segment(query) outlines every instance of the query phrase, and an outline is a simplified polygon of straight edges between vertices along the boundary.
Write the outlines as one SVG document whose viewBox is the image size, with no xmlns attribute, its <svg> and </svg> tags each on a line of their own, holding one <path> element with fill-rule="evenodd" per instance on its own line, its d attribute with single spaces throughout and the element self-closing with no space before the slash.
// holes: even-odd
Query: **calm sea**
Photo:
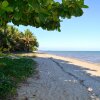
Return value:
<svg viewBox="0 0 100 100">
<path fill-rule="evenodd" d="M 46 51 L 46 53 L 53 54 L 60 56 L 69 57 L 75 58 L 86 61 L 94 63 L 99 63 L 100 65 L 100 51 Z"/>
</svg>

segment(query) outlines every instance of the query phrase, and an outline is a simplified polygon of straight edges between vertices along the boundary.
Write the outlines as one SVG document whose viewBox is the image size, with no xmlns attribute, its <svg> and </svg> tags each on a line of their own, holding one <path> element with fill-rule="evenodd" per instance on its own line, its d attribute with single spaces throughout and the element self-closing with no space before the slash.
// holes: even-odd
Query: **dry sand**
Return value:
<svg viewBox="0 0 100 100">
<path fill-rule="evenodd" d="M 34 77 L 29 78 L 27 81 L 27 83 L 21 84 L 21 85 L 18 89 L 18 95 L 17 100 L 100 100 L 100 66 L 95 64 L 90 64 L 92 63 L 85 62 L 75 59 L 62 57 L 48 54 L 37 54 L 37 57 L 32 59 L 37 60 L 39 73 Z"/>
</svg>

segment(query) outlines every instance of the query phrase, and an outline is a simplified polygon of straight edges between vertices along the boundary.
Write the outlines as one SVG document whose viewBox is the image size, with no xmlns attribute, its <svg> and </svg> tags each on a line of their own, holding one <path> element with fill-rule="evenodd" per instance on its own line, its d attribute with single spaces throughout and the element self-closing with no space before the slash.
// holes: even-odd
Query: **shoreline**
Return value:
<svg viewBox="0 0 100 100">
<path fill-rule="evenodd" d="M 45 53 L 39 52 L 36 53 L 41 54 L 45 54 L 57 56 L 65 58 L 74 59 L 80 61 L 85 62 L 96 65 L 100 65 L 100 63 L 96 63 L 91 61 L 83 60 L 79 58 L 73 57 L 63 56 L 55 54 L 46 53 L 44 52 Z"/>
<path fill-rule="evenodd" d="M 37 58 L 38 57 L 42 57 L 40 56 L 48 58 L 49 56 L 49 58 L 54 57 L 52 58 L 60 59 L 65 61 L 69 61 L 72 65 L 73 64 L 83 67 L 81 68 L 90 68 L 90 70 L 92 70 L 87 72 L 93 75 L 100 76 L 100 64 L 90 62 L 79 59 L 75 58 L 68 57 L 60 56 L 52 54 L 44 53 L 36 53 Z M 97 72 L 91 71 L 93 70 L 97 70 Z"/>
</svg>

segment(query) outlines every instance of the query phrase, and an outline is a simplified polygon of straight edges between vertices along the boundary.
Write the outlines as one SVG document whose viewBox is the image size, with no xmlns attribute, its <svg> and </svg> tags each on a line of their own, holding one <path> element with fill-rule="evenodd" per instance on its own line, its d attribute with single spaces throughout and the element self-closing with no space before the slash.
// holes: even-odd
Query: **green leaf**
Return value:
<svg viewBox="0 0 100 100">
<path fill-rule="evenodd" d="M 40 23 L 40 21 L 39 17 L 37 17 L 35 18 L 38 23 Z"/>
<path fill-rule="evenodd" d="M 6 11 L 11 12 L 13 12 L 13 9 L 11 7 L 8 7 L 7 6 Z"/>
<path fill-rule="evenodd" d="M 7 1 L 3 1 L 2 4 L 2 8 L 6 8 L 9 4 Z"/>
<path fill-rule="evenodd" d="M 28 0 L 28 5 L 34 9 L 34 10 L 38 11 L 40 6 L 39 2 L 36 0 Z"/>
<path fill-rule="evenodd" d="M 58 31 L 61 32 L 60 26 L 59 28 L 58 26 Z"/>
<path fill-rule="evenodd" d="M 84 8 L 90 8 L 86 5 L 81 6 Z"/>
<path fill-rule="evenodd" d="M 18 21 L 19 19 L 20 21 L 21 15 L 20 13 L 15 13 L 14 18 L 16 18 L 14 19 Z"/>
<path fill-rule="evenodd" d="M 43 14 L 39 14 L 39 17 L 40 21 L 44 23 L 45 19 L 45 16 Z"/>
</svg>

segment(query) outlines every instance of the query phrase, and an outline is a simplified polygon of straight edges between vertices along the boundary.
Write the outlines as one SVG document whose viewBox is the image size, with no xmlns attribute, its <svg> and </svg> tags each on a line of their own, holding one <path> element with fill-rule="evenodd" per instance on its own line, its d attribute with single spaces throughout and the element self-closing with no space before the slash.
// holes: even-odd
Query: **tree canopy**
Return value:
<svg viewBox="0 0 100 100">
<path fill-rule="evenodd" d="M 27 30 L 24 31 L 26 32 L 21 32 L 16 28 L 12 26 L 8 25 L 6 27 L 6 32 L 5 34 L 5 29 L 4 28 L 0 28 L 0 52 L 24 52 L 22 51 L 27 52 L 37 50 L 38 46 L 39 46 L 38 42 L 36 38 L 32 32 L 31 31 L 27 29 Z"/>
<path fill-rule="evenodd" d="M 63 19 L 68 18 L 68 19 L 71 18 L 73 16 L 77 17 L 82 15 L 83 13 L 83 9 L 81 8 L 87 8 L 88 6 L 84 4 L 84 0 L 60 0 L 62 1 L 61 3 L 54 0 L 0 0 L 0 26 L 4 26 L 9 22 L 11 22 L 16 25 L 26 25 L 24 26 L 30 25 L 35 27 L 38 28 L 40 27 L 47 30 L 56 30 L 60 31 L 60 24 L 62 17 Z"/>
</svg>

